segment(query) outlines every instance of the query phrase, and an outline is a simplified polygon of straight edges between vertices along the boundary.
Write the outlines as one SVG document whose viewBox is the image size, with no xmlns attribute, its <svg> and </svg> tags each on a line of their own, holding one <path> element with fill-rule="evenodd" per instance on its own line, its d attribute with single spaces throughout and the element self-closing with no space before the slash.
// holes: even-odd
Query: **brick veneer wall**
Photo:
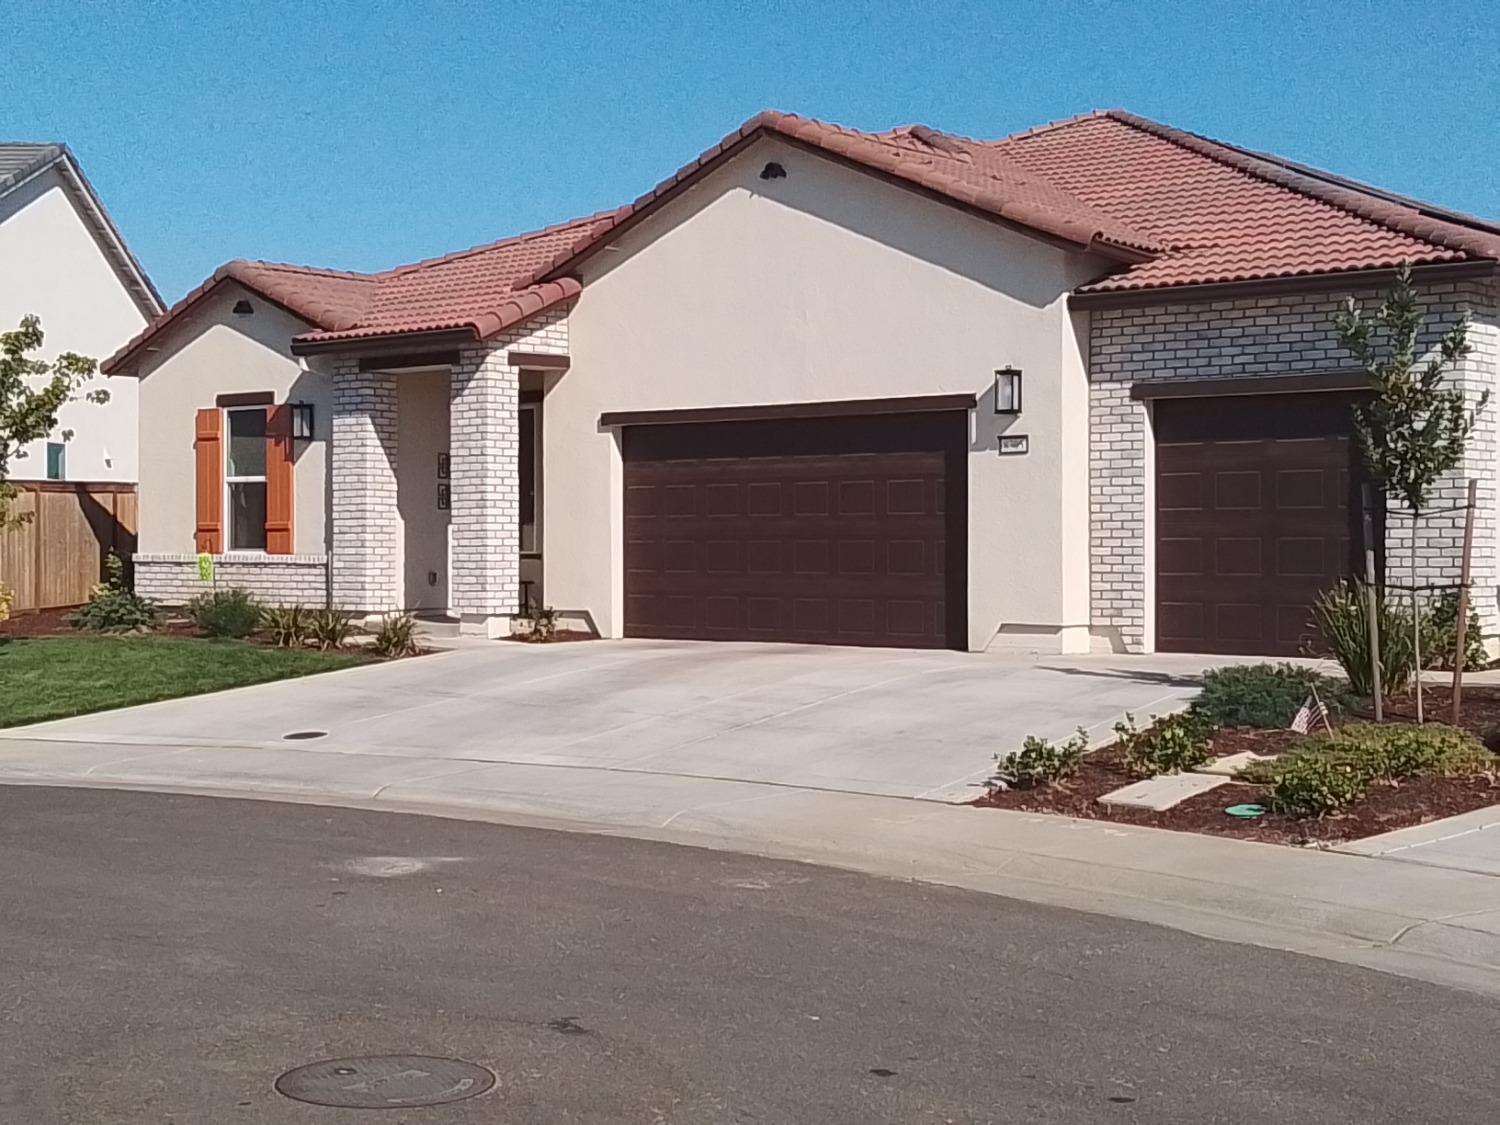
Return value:
<svg viewBox="0 0 1500 1125">
<path fill-rule="evenodd" d="M 330 456 L 332 546 L 331 559 L 333 604 L 349 611 L 384 611 L 399 607 L 404 599 L 401 584 L 402 527 L 398 506 L 397 473 L 397 375 L 359 371 L 358 359 L 339 357 L 330 366 L 334 394 Z"/>
<path fill-rule="evenodd" d="M 268 604 L 324 608 L 328 602 L 328 578 L 327 557 L 320 555 L 249 556 L 232 554 L 215 556 L 215 576 L 212 585 L 199 580 L 197 556 L 186 554 L 154 554 L 135 554 L 133 561 L 135 590 L 142 595 L 170 606 L 182 606 L 199 594 L 212 589 L 244 589 Z"/>
<path fill-rule="evenodd" d="M 546 312 L 491 341 L 461 350 L 459 363 L 452 371 L 450 408 L 452 556 L 450 580 L 450 607 L 469 619 L 506 616 L 519 611 L 519 451 L 518 410 L 520 371 L 508 362 L 510 349 L 566 355 L 568 350 L 566 308 Z"/>
<path fill-rule="evenodd" d="M 1226 378 L 1351 370 L 1354 364 L 1335 337 L 1331 319 L 1347 292 L 1278 295 L 1209 302 L 1094 310 L 1091 315 L 1090 354 L 1091 617 L 1093 630 L 1128 651 L 1141 651 L 1146 645 L 1148 616 L 1155 613 L 1152 575 L 1152 440 L 1147 405 L 1129 397 L 1133 383 L 1174 379 Z M 1476 604 L 1487 636 L 1500 632 L 1496 466 L 1499 398 L 1480 417 L 1464 466 L 1438 487 L 1434 507 L 1462 504 L 1468 477 L 1478 480 L 1479 507 L 1473 560 Z M 1429 328 L 1423 344 L 1430 347 L 1466 309 L 1473 314 L 1473 351 L 1453 375 L 1472 401 L 1500 384 L 1500 289 L 1490 281 L 1460 281 L 1421 286 Z M 1387 526 L 1387 574 L 1404 583 L 1414 552 L 1423 581 L 1457 581 L 1463 513 L 1433 514 L 1414 535 L 1411 521 L 1394 513 Z M 1351 294 L 1364 303 L 1378 303 L 1383 293 L 1368 289 Z"/>
</svg>

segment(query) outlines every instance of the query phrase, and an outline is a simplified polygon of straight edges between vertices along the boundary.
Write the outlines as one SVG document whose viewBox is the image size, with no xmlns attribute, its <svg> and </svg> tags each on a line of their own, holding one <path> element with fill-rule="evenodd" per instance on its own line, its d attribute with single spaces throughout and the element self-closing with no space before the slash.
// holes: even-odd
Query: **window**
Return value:
<svg viewBox="0 0 1500 1125">
<path fill-rule="evenodd" d="M 66 448 L 63 443 L 47 442 L 46 447 L 46 479 L 60 481 L 66 479 Z"/>
<path fill-rule="evenodd" d="M 539 426 L 541 413 L 539 404 L 526 404 L 519 408 L 519 473 L 520 549 L 523 554 L 539 553 L 537 486 L 540 475 L 540 433 Z"/>
<path fill-rule="evenodd" d="M 229 550 L 262 551 L 266 549 L 266 411 L 264 407 L 226 410 L 228 425 L 225 476 Z"/>
</svg>

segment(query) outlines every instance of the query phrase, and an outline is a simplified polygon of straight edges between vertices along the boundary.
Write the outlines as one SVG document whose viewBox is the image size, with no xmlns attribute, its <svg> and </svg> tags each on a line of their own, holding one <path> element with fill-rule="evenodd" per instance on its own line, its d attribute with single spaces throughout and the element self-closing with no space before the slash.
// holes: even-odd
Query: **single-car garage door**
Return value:
<svg viewBox="0 0 1500 1125">
<path fill-rule="evenodd" d="M 1299 654 L 1312 636 L 1309 608 L 1319 593 L 1362 569 L 1359 527 L 1359 459 L 1351 425 L 1354 396 L 1340 392 L 1156 400 L 1155 404 L 1157 524 L 1157 647 L 1164 651 L 1284 656 Z"/>
<path fill-rule="evenodd" d="M 926 413 L 627 426 L 623 431 L 625 632 L 632 637 L 779 641 L 910 647 L 965 647 L 966 414 L 961 410 Z"/>
</svg>

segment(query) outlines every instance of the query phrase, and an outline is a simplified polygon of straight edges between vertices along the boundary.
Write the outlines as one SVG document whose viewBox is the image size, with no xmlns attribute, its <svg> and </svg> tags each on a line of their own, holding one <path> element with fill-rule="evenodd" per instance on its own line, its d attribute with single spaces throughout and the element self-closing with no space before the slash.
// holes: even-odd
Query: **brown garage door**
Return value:
<svg viewBox="0 0 1500 1125">
<path fill-rule="evenodd" d="M 1353 395 L 1332 393 L 1159 400 L 1155 403 L 1157 520 L 1157 648 L 1166 651 L 1295 656 L 1311 638 L 1310 607 L 1319 592 L 1362 570 L 1358 507 L 1359 459 L 1351 433 Z"/>
<path fill-rule="evenodd" d="M 625 633 L 635 637 L 781 641 L 911 647 L 963 647 L 967 415 L 952 411 L 898 415 L 630 426 L 624 430 Z"/>
</svg>

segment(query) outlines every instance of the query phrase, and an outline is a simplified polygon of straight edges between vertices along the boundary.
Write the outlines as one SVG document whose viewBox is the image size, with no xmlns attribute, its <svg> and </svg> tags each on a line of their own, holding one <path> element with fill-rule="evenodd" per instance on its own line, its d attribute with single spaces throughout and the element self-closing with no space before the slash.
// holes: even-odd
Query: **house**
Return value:
<svg viewBox="0 0 1500 1125">
<path fill-rule="evenodd" d="M 39 355 L 46 360 L 68 351 L 94 358 L 106 357 L 163 312 L 165 305 L 118 232 L 70 150 L 63 144 L 0 143 L 0 331 L 14 330 L 26 314 L 38 315 L 46 339 Z M 137 382 L 129 379 L 110 380 L 108 403 L 73 402 L 60 409 L 56 433 L 26 446 L 9 462 L 9 480 L 47 480 L 133 482 L 137 479 Z"/>
<path fill-rule="evenodd" d="M 147 594 L 178 602 L 200 588 L 195 553 L 216 555 L 216 579 L 282 602 L 451 613 L 472 630 L 499 634 L 529 598 L 605 635 L 1024 649 L 1294 653 L 1305 638 L 1308 602 L 1347 573 L 1362 550 L 1349 405 L 1364 383 L 1336 342 L 1330 319 L 1343 297 L 1376 298 L 1402 262 L 1413 265 L 1435 331 L 1471 311 L 1475 348 L 1455 376 L 1475 397 L 1500 379 L 1499 226 L 1120 112 L 1105 110 L 987 142 L 913 126 L 871 135 L 772 111 L 755 117 L 628 207 L 373 275 L 232 261 L 112 357 L 106 368 L 142 380 L 142 501 L 137 583 Z M 1477 477 L 1482 501 L 1474 563 L 1477 605 L 1493 630 L 1497 615 L 1496 411 L 1486 411 L 1451 497 Z M 1416 532 L 1392 517 L 1381 544 L 1387 566 L 1417 557 L 1425 575 L 1454 574 L 1460 518 L 1445 512 Z"/>
</svg>

